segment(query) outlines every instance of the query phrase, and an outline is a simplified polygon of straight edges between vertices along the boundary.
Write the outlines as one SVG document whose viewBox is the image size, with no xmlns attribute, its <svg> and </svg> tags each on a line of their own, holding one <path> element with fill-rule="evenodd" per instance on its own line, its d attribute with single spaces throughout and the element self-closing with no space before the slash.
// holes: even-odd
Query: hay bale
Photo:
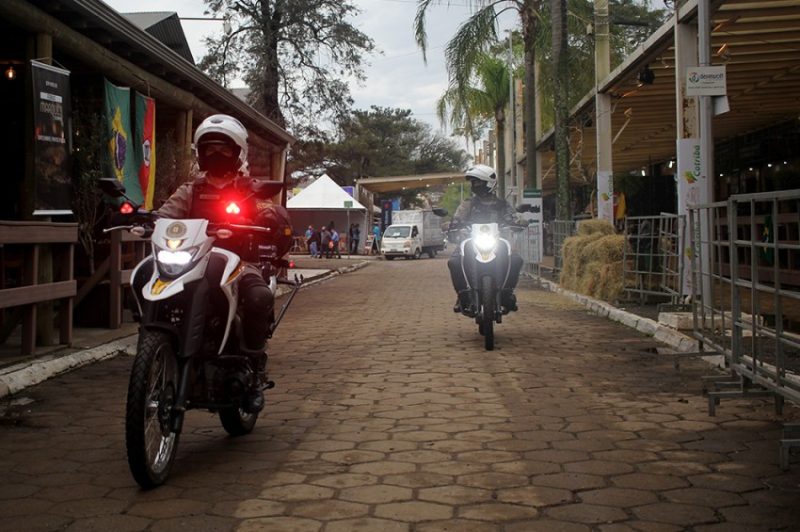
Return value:
<svg viewBox="0 0 800 532">
<path fill-rule="evenodd" d="M 612 224 L 606 220 L 594 219 L 586 220 L 580 222 L 577 229 L 577 235 L 588 235 L 598 233 L 602 235 L 611 235 L 615 234 L 615 230 Z"/>
<path fill-rule="evenodd" d="M 566 239 L 562 249 L 563 262 L 560 282 L 565 288 L 607 301 L 612 302 L 622 296 L 624 289 L 624 280 L 622 276 L 622 260 L 624 252 L 625 236 L 614 234 L 613 226 L 609 222 L 598 220 L 588 220 L 582 222 L 577 235 Z"/>
</svg>

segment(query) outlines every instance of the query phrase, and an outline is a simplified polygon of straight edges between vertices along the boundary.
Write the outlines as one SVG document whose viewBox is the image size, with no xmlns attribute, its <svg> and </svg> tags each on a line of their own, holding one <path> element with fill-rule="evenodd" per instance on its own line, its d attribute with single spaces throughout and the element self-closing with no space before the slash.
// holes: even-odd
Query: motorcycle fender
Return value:
<svg viewBox="0 0 800 532">
<path fill-rule="evenodd" d="M 225 249 L 214 247 L 210 252 L 224 256 L 226 263 L 220 282 L 220 287 L 225 296 L 228 301 L 228 314 L 226 326 L 219 348 L 218 354 L 222 354 L 225 346 L 230 335 L 232 324 L 237 311 L 238 291 L 238 280 L 241 274 L 244 270 L 244 264 L 241 260 L 238 255 Z"/>
<path fill-rule="evenodd" d="M 152 254 L 151 254 L 138 263 L 134 268 L 131 273 L 130 279 L 132 284 L 142 266 L 149 262 L 153 262 L 153 271 L 150 279 L 145 285 L 143 290 L 147 291 L 147 287 L 151 286 L 157 276 L 157 269 L 154 263 L 155 260 Z M 144 295 L 144 294 L 137 293 L 134 289 L 134 300 L 138 309 L 139 315 L 143 314 L 141 299 Z"/>
</svg>

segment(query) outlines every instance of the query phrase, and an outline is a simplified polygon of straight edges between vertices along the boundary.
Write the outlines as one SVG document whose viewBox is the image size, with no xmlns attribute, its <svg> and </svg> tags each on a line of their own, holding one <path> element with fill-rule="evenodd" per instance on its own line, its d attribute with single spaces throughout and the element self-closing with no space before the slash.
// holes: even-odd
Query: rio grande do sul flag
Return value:
<svg viewBox="0 0 800 532">
<path fill-rule="evenodd" d="M 155 184 L 156 156 L 156 137 L 155 130 L 156 108 L 154 99 L 135 92 L 136 129 L 136 140 L 135 149 L 139 183 L 144 199 L 143 207 L 148 210 L 152 210 Z"/>
<path fill-rule="evenodd" d="M 105 80 L 105 109 L 106 135 L 108 150 L 108 165 L 113 176 L 125 186 L 127 196 L 136 204 L 143 205 L 143 195 L 139 183 L 134 158 L 133 139 L 130 124 L 130 89 L 125 87 L 118 87 Z"/>
</svg>

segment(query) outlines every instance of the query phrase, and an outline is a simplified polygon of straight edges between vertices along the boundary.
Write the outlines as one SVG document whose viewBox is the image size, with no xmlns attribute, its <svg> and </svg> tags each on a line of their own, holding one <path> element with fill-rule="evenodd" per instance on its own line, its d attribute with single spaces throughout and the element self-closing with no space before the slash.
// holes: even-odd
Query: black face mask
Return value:
<svg viewBox="0 0 800 532">
<path fill-rule="evenodd" d="M 238 170 L 238 157 L 230 157 L 220 153 L 213 153 L 209 155 L 200 154 L 198 157 L 198 163 L 200 170 L 217 177 L 221 177 L 227 174 L 234 173 Z"/>
<path fill-rule="evenodd" d="M 471 192 L 475 195 L 481 197 L 488 196 L 490 193 L 488 186 L 484 181 L 477 179 L 471 179 Z"/>
</svg>

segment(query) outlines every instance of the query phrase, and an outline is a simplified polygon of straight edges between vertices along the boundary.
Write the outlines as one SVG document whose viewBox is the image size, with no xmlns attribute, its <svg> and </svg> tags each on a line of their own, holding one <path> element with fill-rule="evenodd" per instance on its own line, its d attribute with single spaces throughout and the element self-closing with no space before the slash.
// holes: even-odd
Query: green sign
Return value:
<svg viewBox="0 0 800 532">
<path fill-rule="evenodd" d="M 353 201 L 351 200 L 347 200 L 345 201 L 344 202 L 344 208 L 349 209 L 353 207 Z"/>
<path fill-rule="evenodd" d="M 538 198 L 542 197 L 542 193 L 541 189 L 527 188 L 526 187 L 523 191 L 523 198 Z"/>
</svg>

